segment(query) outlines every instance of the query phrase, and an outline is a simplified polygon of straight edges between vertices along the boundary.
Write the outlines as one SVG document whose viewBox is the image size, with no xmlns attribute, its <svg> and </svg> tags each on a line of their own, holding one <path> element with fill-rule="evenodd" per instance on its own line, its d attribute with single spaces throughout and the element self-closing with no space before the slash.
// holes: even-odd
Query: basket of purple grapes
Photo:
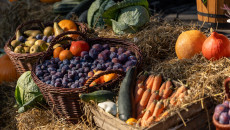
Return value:
<svg viewBox="0 0 230 130">
<path fill-rule="evenodd" d="M 230 78 L 226 78 L 228 79 L 225 79 L 224 83 L 225 89 L 225 94 L 226 92 L 225 97 L 226 99 L 223 103 L 216 106 L 215 109 L 213 117 L 213 122 L 216 127 L 216 130 L 229 130 L 230 128 L 230 99 L 229 86 Z"/>
<path fill-rule="evenodd" d="M 135 44 L 125 41 L 117 39 L 105 38 L 88 38 L 83 34 L 79 32 L 75 31 L 70 31 L 62 34 L 58 36 L 52 41 L 50 46 L 47 52 L 43 57 L 39 59 L 36 65 L 34 65 L 32 72 L 32 77 L 35 82 L 40 89 L 49 105 L 49 106 L 53 107 L 54 112 L 60 117 L 64 117 L 67 121 L 76 122 L 82 115 L 82 107 L 79 96 L 80 93 L 85 93 L 94 91 L 99 89 L 103 89 L 114 90 L 119 89 L 119 83 L 123 78 L 126 72 L 130 67 L 135 66 L 138 68 L 140 68 L 142 57 L 141 52 Z M 73 43 L 78 40 L 65 36 L 69 34 L 76 34 L 80 35 L 83 40 L 88 43 L 89 47 L 89 52 L 82 51 L 80 56 L 74 56 L 68 59 L 62 61 L 58 58 L 53 58 L 53 50 L 52 46 L 63 41 L 69 41 L 69 43 L 62 46 L 67 51 Z M 112 79 L 112 80 L 91 86 L 90 85 L 93 81 L 102 79 L 99 77 L 110 74 L 117 74 L 116 78 Z"/>
<path fill-rule="evenodd" d="M 5 45 L 4 49 L 6 53 L 10 58 L 16 68 L 16 69 L 19 74 L 23 74 L 26 71 L 32 70 L 32 67 L 34 63 L 36 63 L 37 59 L 43 56 L 46 52 L 50 43 L 53 39 L 55 36 L 55 29 L 54 24 L 53 22 L 45 23 L 42 22 L 38 20 L 33 20 L 22 24 L 18 26 L 14 35 Z M 87 27 L 84 24 L 76 22 L 75 23 L 81 31 L 85 33 L 87 31 Z"/>
</svg>

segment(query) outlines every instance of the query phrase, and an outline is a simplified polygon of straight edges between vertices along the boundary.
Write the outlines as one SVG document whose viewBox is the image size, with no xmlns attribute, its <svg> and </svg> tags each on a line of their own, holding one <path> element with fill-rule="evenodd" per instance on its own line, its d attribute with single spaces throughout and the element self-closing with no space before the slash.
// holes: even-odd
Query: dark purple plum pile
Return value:
<svg viewBox="0 0 230 130">
<path fill-rule="evenodd" d="M 214 114 L 214 118 L 221 124 L 230 124 L 230 102 L 228 101 L 224 101 L 224 103 L 217 105 L 215 108 Z"/>
<path fill-rule="evenodd" d="M 84 86 L 84 83 L 93 75 L 94 71 L 102 70 L 102 71 L 114 69 L 115 70 L 121 70 L 126 72 L 129 68 L 136 65 L 137 63 L 137 59 L 132 52 L 123 48 L 110 47 L 108 44 L 100 45 L 101 44 L 96 44 L 94 45 L 93 45 L 89 52 L 85 51 L 81 52 L 81 56 L 77 57 L 73 57 L 71 60 L 66 59 L 62 61 L 59 60 L 59 58 L 51 58 L 50 60 L 46 60 L 41 64 L 37 65 L 35 70 L 36 74 L 40 80 L 46 83 L 56 87 L 71 88 L 78 88 Z"/>
</svg>

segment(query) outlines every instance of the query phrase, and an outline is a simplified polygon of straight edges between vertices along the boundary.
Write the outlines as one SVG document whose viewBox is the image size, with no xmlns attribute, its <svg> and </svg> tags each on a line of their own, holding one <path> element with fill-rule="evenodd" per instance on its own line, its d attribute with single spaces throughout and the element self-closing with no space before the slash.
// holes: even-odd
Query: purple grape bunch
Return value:
<svg viewBox="0 0 230 130">
<path fill-rule="evenodd" d="M 79 57 L 73 57 L 72 59 L 68 60 L 68 59 L 61 61 L 57 58 L 51 58 L 50 60 L 46 60 L 41 64 L 37 65 L 35 70 L 36 74 L 41 81 L 46 83 L 47 84 L 57 87 L 70 88 L 78 88 L 82 87 L 89 78 L 93 76 L 95 69 L 95 71 L 102 70 L 102 71 L 114 69 L 118 69 L 126 72 L 130 67 L 135 66 L 137 62 L 137 58 L 135 57 L 134 53 L 124 48 L 109 47 L 108 43 L 103 45 L 98 44 L 94 44 L 88 53 L 87 51 L 83 51 Z M 49 41 L 51 40 L 51 37 L 37 36 L 37 38 Z"/>
</svg>

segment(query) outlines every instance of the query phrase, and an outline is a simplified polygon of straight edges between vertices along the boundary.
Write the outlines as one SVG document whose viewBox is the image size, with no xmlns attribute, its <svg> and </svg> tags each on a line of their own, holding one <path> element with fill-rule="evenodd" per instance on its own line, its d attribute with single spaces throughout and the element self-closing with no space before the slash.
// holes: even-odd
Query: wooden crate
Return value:
<svg viewBox="0 0 230 130">
<path fill-rule="evenodd" d="M 175 114 L 163 121 L 154 124 L 147 128 L 143 129 L 135 127 L 128 125 L 123 121 L 122 121 L 115 117 L 107 113 L 103 110 L 100 108 L 96 107 L 92 107 L 91 111 L 93 115 L 93 119 L 97 126 L 103 129 L 108 130 L 157 130 L 166 130 L 172 128 L 179 129 L 177 130 L 182 130 L 186 129 L 187 130 L 192 129 L 190 130 L 199 129 L 203 129 L 212 115 L 213 110 L 213 106 L 210 98 L 204 100 L 204 105 L 207 110 L 209 110 L 209 114 L 208 114 L 210 118 L 208 119 L 207 114 L 207 112 L 202 107 L 200 102 L 195 103 L 187 107 L 187 111 L 183 110 L 179 112 L 185 121 L 187 125 L 186 128 L 183 124 L 181 118 L 177 115 L 179 114 Z M 212 123 L 211 120 L 210 123 Z"/>
</svg>

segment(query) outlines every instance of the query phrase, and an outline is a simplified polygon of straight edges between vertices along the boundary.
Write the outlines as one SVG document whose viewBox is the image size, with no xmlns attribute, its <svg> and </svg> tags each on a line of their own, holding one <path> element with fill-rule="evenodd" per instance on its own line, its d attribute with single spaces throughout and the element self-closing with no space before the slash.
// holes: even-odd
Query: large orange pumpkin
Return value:
<svg viewBox="0 0 230 130">
<path fill-rule="evenodd" d="M 189 59 L 193 57 L 196 54 L 200 53 L 202 50 L 202 46 L 204 42 L 207 38 L 203 33 L 198 30 L 189 30 L 191 31 L 187 31 L 180 34 L 177 40 L 175 47 L 176 54 L 179 59 Z"/>
</svg>

